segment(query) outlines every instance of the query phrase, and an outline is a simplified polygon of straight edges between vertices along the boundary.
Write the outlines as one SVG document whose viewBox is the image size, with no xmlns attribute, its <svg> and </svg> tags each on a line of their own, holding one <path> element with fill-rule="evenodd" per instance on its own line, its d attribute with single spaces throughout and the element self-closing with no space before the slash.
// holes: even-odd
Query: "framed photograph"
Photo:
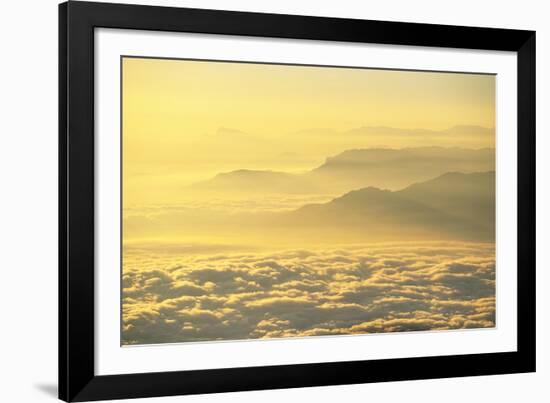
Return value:
<svg viewBox="0 0 550 403">
<path fill-rule="evenodd" d="M 535 33 L 530 31 L 69 1 L 59 6 L 59 397 L 66 402 L 528 372 L 535 371 Z"/>
</svg>

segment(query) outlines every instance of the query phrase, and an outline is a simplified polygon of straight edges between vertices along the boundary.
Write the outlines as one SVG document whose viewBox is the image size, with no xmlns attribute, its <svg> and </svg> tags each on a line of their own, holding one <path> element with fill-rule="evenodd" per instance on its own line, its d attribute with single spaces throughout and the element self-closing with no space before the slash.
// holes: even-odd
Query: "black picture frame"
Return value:
<svg viewBox="0 0 550 403">
<path fill-rule="evenodd" d="M 66 401 L 83 401 L 299 387 L 527 372 L 535 372 L 535 32 L 531 31 L 301 16 L 69 1 L 59 5 L 59 398 Z M 517 352 L 512 352 L 273 366 L 96 376 L 94 370 L 94 57 L 94 29 L 98 27 L 301 39 L 509 51 L 517 52 L 518 219 L 517 304 Z"/>
</svg>

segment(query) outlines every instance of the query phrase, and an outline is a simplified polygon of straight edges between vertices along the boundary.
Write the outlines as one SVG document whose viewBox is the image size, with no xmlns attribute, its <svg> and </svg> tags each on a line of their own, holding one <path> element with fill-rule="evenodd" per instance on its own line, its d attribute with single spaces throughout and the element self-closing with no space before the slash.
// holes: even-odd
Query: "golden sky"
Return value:
<svg viewBox="0 0 550 403">
<path fill-rule="evenodd" d="M 480 138 L 459 134 L 438 136 L 439 132 L 462 124 L 493 129 L 495 125 L 495 77 L 491 75 L 462 74 L 238 63 L 134 58 L 123 58 L 123 162 L 125 191 L 135 203 L 164 201 L 176 197 L 173 189 L 209 178 L 218 173 L 238 169 L 268 169 L 292 172 L 299 172 L 314 168 L 330 156 L 351 148 L 384 147 L 400 148 L 422 145 L 435 145 L 480 148 L 494 145 L 494 136 Z M 354 129 L 380 126 L 405 129 L 423 129 L 435 131 L 430 135 L 408 135 L 405 131 L 394 135 L 376 136 L 353 133 Z"/>
</svg>

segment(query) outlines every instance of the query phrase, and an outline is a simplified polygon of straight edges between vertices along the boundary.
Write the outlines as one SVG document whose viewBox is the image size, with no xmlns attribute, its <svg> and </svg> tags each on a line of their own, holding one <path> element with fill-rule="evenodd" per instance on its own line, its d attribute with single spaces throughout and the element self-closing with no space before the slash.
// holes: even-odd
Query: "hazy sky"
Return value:
<svg viewBox="0 0 550 403">
<path fill-rule="evenodd" d="M 459 125 L 472 125 L 493 129 L 495 120 L 495 77 L 490 75 L 461 74 L 275 65 L 130 58 L 124 58 L 123 64 L 123 151 L 125 192 L 135 201 L 158 201 L 173 198 L 173 189 L 208 178 L 220 172 L 244 168 L 299 172 L 313 168 L 330 156 L 351 148 L 384 147 L 398 148 L 422 145 L 437 145 L 480 148 L 494 145 L 494 137 L 464 137 L 462 131 L 450 136 L 438 135 L 440 131 Z M 406 129 L 424 129 L 436 131 L 431 136 L 402 133 L 376 136 L 354 133 L 354 129 L 379 126 Z"/>
</svg>

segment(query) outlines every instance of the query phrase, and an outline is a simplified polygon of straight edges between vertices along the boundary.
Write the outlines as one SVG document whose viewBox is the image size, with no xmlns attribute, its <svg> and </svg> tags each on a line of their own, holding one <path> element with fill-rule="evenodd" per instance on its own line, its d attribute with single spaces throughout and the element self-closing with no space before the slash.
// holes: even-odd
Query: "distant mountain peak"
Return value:
<svg viewBox="0 0 550 403">
<path fill-rule="evenodd" d="M 486 127 L 478 125 L 455 125 L 443 131 L 450 134 L 456 133 L 463 134 L 469 133 L 472 134 L 494 134 L 495 128 L 493 127 Z"/>
<path fill-rule="evenodd" d="M 340 201 L 354 198 L 359 197 L 378 196 L 387 195 L 391 193 L 391 191 L 386 189 L 382 189 L 372 186 L 367 187 L 350 191 L 332 201 Z"/>
<path fill-rule="evenodd" d="M 223 172 L 216 175 L 216 177 L 242 176 L 285 176 L 292 175 L 284 172 L 275 171 L 271 170 L 263 170 L 243 169 L 239 169 L 227 172 Z"/>
<path fill-rule="evenodd" d="M 234 134 L 241 135 L 245 135 L 249 134 L 245 132 L 238 129 L 225 127 L 219 127 L 216 132 L 216 134 L 221 135 L 236 135 Z"/>
<path fill-rule="evenodd" d="M 232 193 L 236 192 L 269 193 L 286 193 L 297 194 L 303 192 L 313 192 L 312 184 L 300 182 L 298 175 L 284 172 L 268 170 L 239 169 L 232 171 L 219 173 L 210 179 L 190 185 L 192 188 L 205 191 L 226 192 Z"/>
<path fill-rule="evenodd" d="M 455 173 L 482 172 L 495 170 L 495 150 L 490 148 L 482 149 L 472 149 L 452 147 L 428 146 L 401 149 L 379 148 L 349 149 L 326 159 L 323 164 L 305 173 L 290 173 L 266 169 L 241 169 L 220 173 L 209 179 L 191 186 L 198 189 L 221 192 L 242 192 L 292 193 L 292 194 L 313 192 L 336 195 L 355 189 L 367 188 L 371 186 L 375 188 L 397 190 L 418 182 L 430 180 L 444 174 L 451 176 Z"/>
<path fill-rule="evenodd" d="M 372 233 L 385 237 L 414 236 L 421 234 L 443 238 L 475 239 L 494 240 L 494 215 L 495 211 L 494 172 L 489 171 L 466 174 L 459 172 L 448 172 L 433 179 L 417 183 L 399 191 L 392 191 L 370 186 L 351 191 L 326 203 L 307 205 L 289 214 L 287 222 L 328 231 L 344 228 L 348 231 L 363 231 L 367 236 Z"/>
<path fill-rule="evenodd" d="M 463 182 L 484 181 L 495 181 L 495 170 L 487 170 L 489 171 L 477 172 L 469 172 L 471 173 L 455 171 L 449 172 L 444 173 L 430 180 L 425 181 L 418 183 L 414 183 L 401 191 L 406 191 L 407 189 L 419 186 L 424 186 L 435 183 L 442 182 L 451 183 L 451 181 L 456 183 L 458 181 Z"/>
</svg>

